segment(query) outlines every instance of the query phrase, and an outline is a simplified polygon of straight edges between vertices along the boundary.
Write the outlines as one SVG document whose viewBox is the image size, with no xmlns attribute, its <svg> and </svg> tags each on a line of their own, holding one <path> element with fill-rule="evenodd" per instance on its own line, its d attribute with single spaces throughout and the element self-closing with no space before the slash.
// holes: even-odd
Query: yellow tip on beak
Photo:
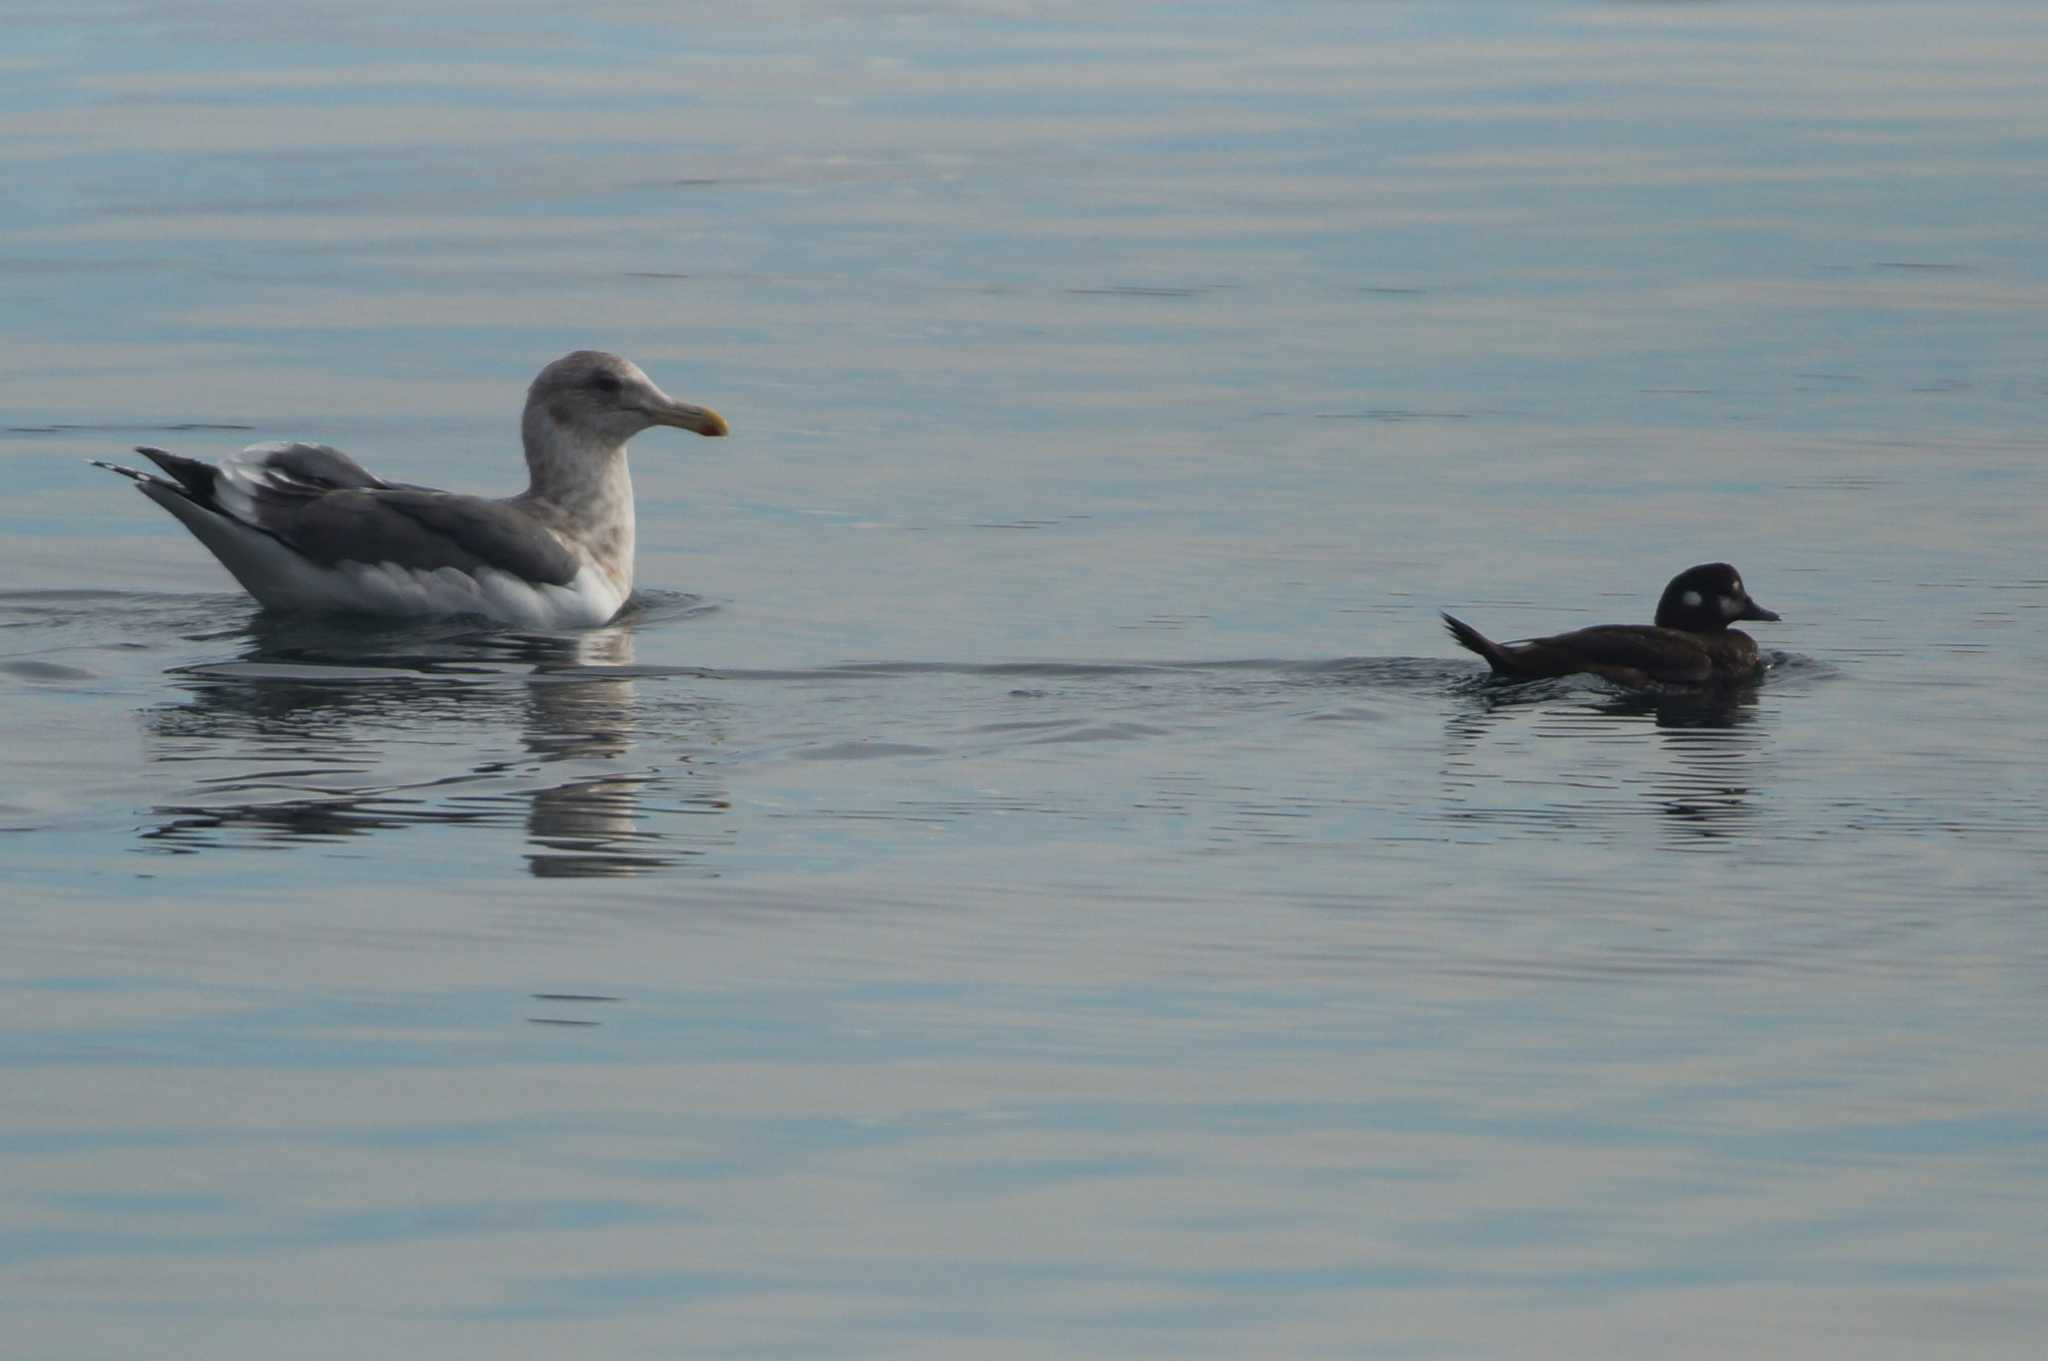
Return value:
<svg viewBox="0 0 2048 1361">
<path fill-rule="evenodd" d="M 688 430 L 707 437 L 723 437 L 729 433 L 729 426 L 723 417 L 710 408 L 677 402 L 654 408 L 649 413 L 654 421 L 660 424 Z"/>
</svg>

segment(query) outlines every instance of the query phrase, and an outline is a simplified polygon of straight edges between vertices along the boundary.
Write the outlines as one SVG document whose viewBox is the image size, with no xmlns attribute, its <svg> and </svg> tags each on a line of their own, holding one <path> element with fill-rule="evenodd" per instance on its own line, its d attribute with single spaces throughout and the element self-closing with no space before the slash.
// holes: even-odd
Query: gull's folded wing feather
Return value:
<svg viewBox="0 0 2048 1361">
<path fill-rule="evenodd" d="M 311 560 L 328 565 L 344 562 L 383 563 L 424 570 L 451 567 L 472 574 L 488 566 L 536 584 L 567 585 L 579 571 L 579 560 L 554 533 L 518 509 L 502 501 L 441 492 L 392 489 L 334 491 L 306 501 L 286 516 L 274 516 L 264 527 Z"/>
<path fill-rule="evenodd" d="M 546 527 L 506 502 L 384 481 L 331 446 L 290 442 L 253 445 L 216 466 L 149 447 L 137 449 L 177 481 L 175 486 L 199 506 L 275 538 L 316 564 L 386 563 L 417 570 L 452 568 L 473 574 L 486 566 L 537 584 L 567 585 L 581 564 L 567 546 Z"/>
</svg>

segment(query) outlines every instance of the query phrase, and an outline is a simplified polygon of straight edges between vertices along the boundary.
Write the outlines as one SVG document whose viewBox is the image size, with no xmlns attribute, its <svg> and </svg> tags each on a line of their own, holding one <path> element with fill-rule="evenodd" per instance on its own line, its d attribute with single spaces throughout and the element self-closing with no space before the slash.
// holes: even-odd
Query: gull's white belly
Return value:
<svg viewBox="0 0 2048 1361">
<path fill-rule="evenodd" d="M 500 570 L 484 566 L 473 573 L 456 568 L 416 569 L 393 564 L 345 562 L 328 568 L 303 564 L 285 591 L 275 577 L 254 593 L 268 605 L 287 608 L 355 612 L 404 617 L 426 617 L 475 614 L 500 622 L 535 628 L 586 628 L 606 624 L 624 602 L 624 596 L 593 568 L 585 566 L 570 583 L 561 586 L 525 581 Z"/>
</svg>

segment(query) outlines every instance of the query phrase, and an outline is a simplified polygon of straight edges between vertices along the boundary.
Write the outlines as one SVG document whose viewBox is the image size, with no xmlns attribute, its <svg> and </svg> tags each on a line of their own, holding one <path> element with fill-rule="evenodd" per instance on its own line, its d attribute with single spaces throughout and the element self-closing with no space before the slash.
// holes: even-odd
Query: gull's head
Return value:
<svg viewBox="0 0 2048 1361">
<path fill-rule="evenodd" d="M 670 426 L 714 437 L 728 434 L 726 421 L 711 409 L 678 401 L 659 388 L 638 366 L 620 356 L 598 351 L 576 351 L 554 361 L 541 371 L 529 389 L 526 410 L 527 430 L 532 435 L 537 420 L 571 442 L 616 447 L 652 426 Z"/>
</svg>

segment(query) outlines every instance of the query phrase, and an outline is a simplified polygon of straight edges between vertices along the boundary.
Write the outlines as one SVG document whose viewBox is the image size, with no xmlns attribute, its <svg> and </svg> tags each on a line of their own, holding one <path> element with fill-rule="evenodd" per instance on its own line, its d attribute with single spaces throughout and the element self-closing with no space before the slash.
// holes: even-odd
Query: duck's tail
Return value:
<svg viewBox="0 0 2048 1361">
<path fill-rule="evenodd" d="M 1495 674 L 1514 674 L 1516 670 L 1513 658 L 1507 650 L 1486 637 L 1473 627 L 1444 611 L 1441 616 L 1447 629 L 1460 645 L 1485 659 Z"/>
</svg>

